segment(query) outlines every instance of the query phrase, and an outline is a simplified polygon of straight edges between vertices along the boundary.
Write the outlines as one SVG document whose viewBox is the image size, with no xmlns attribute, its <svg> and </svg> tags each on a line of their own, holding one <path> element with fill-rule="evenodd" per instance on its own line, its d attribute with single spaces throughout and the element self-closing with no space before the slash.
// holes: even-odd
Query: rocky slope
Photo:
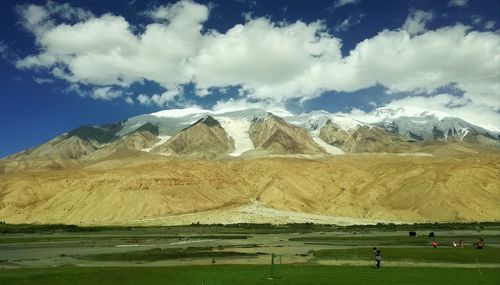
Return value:
<svg viewBox="0 0 500 285">
<path fill-rule="evenodd" d="M 229 154 L 234 148 L 234 141 L 227 133 L 218 121 L 210 116 L 205 116 L 197 121 L 192 125 L 184 129 L 161 145 L 153 148 L 151 152 L 169 156 L 180 156 L 194 158 L 211 159 Z"/>
<path fill-rule="evenodd" d="M 343 129 L 338 125 L 330 120 L 329 119 L 320 130 L 319 137 L 326 142 L 340 148 L 346 152 L 358 153 L 367 152 L 404 152 L 412 149 L 412 143 L 416 142 L 414 139 L 390 133 L 381 128 L 368 126 L 361 126 L 348 130 Z"/>
<path fill-rule="evenodd" d="M 82 139 L 77 136 L 70 136 L 65 134 L 60 136 L 59 136 L 44 144 L 15 154 L 6 158 L 8 159 L 19 160 L 42 159 L 82 159 L 96 151 L 98 147 L 95 143 Z"/>
<path fill-rule="evenodd" d="M 325 150 L 318 145 L 312 138 L 310 134 L 305 129 L 294 126 L 288 123 L 283 119 L 271 114 L 265 118 L 258 119 L 251 125 L 249 133 L 252 141 L 256 149 L 262 149 L 274 154 L 310 154 L 325 153 Z"/>
<path fill-rule="evenodd" d="M 290 212 L 336 217 L 346 217 L 379 221 L 431 222 L 442 221 L 500 221 L 500 180 L 500 157 L 498 153 L 478 153 L 463 157 L 420 157 L 374 154 L 337 156 L 329 159 L 313 160 L 276 158 L 222 161 L 150 159 L 149 153 L 143 154 L 126 160 L 102 161 L 77 167 L 63 168 L 57 171 L 19 171 L 0 175 L 0 220 L 15 223 L 139 224 L 148 224 L 151 220 L 160 225 L 164 221 L 183 223 L 197 222 L 195 215 L 177 220 L 174 216 L 212 210 L 223 212 L 249 205 L 256 201 L 267 208 Z M 219 219 L 211 218 L 213 222 L 226 223 L 222 214 Z"/>
</svg>

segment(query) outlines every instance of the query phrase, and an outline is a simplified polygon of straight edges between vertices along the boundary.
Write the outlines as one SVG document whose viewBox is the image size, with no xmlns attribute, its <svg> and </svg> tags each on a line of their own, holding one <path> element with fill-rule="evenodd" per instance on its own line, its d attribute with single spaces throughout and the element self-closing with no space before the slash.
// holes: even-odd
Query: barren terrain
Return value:
<svg viewBox="0 0 500 285">
<path fill-rule="evenodd" d="M 492 152 L 451 156 L 407 156 L 383 154 L 369 154 L 347 155 L 322 159 L 280 158 L 239 159 L 210 161 L 194 160 L 175 160 L 144 154 L 92 162 L 78 163 L 71 161 L 35 161 L 20 163 L 1 161 L 4 174 L 0 174 L 0 220 L 12 223 L 132 224 L 167 224 L 253 222 L 303 222 L 310 218 L 316 222 L 363 223 L 388 222 L 487 221 L 500 221 L 500 154 Z"/>
</svg>

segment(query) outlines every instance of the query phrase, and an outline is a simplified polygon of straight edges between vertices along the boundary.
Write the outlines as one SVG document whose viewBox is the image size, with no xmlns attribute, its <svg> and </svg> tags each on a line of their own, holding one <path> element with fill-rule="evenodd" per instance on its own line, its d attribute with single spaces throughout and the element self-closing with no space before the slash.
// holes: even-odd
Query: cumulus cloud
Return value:
<svg viewBox="0 0 500 285">
<path fill-rule="evenodd" d="M 98 87 L 100 88 L 95 88 L 91 94 L 90 95 L 92 98 L 102 100 L 111 100 L 122 96 L 121 92 L 114 90 L 110 87 Z"/>
<path fill-rule="evenodd" d="M 78 91 L 84 86 L 93 90 L 89 95 L 94 98 L 109 100 L 122 96 L 117 90 L 125 89 L 133 83 L 147 80 L 157 82 L 165 91 L 157 94 L 141 94 L 135 99 L 142 104 L 165 105 L 183 100 L 183 85 L 193 84 L 196 97 L 211 96 L 211 89 L 239 88 L 240 100 L 219 101 L 214 108 L 244 103 L 248 106 L 283 105 L 290 99 L 309 100 L 329 91 L 351 92 L 379 85 L 386 87 L 389 93 L 408 92 L 427 98 L 442 86 L 453 86 L 461 92 L 465 106 L 497 113 L 500 109 L 499 97 L 500 58 L 498 54 L 500 35 L 493 32 L 472 31 L 470 26 L 459 24 L 428 31 L 425 24 L 434 17 L 431 11 L 412 10 L 401 29 L 383 31 L 360 42 L 344 57 L 341 52 L 342 40 L 330 34 L 325 23 L 320 20 L 308 23 L 302 21 L 276 23 L 267 18 L 246 18 L 245 22 L 234 26 L 224 32 L 205 30 L 203 25 L 211 13 L 208 6 L 185 0 L 176 3 L 157 7 L 143 13 L 152 21 L 138 31 L 123 17 L 111 14 L 96 16 L 89 12 L 69 6 L 62 8 L 50 2 L 46 6 L 28 5 L 19 7 L 22 25 L 35 36 L 38 53 L 18 60 L 16 64 L 20 68 L 45 70 L 54 77 L 68 81 L 71 89 Z"/>
<path fill-rule="evenodd" d="M 164 106 L 166 103 L 174 101 L 175 99 L 180 97 L 183 93 L 183 91 L 181 87 L 176 87 L 178 88 L 171 89 L 164 92 L 160 94 L 155 94 L 151 96 L 148 96 L 144 94 L 140 94 L 137 98 L 137 99 L 141 104 L 145 105 L 149 105 L 154 104 L 160 106 Z"/>
<path fill-rule="evenodd" d="M 448 6 L 451 7 L 466 7 L 468 4 L 468 0 L 451 0 L 448 2 Z"/>
<path fill-rule="evenodd" d="M 216 102 L 212 109 L 215 111 L 233 111 L 242 110 L 250 108 L 255 108 L 264 109 L 276 115 L 283 116 L 289 116 L 293 114 L 289 113 L 283 106 L 272 101 L 251 101 L 246 98 L 242 98 L 238 99 L 231 98 L 227 100 L 220 100 Z"/>
<path fill-rule="evenodd" d="M 418 34 L 426 31 L 426 30 L 425 26 L 427 22 L 433 19 L 433 13 L 431 12 L 419 10 L 413 10 L 415 11 L 411 11 L 404 24 L 402 28 L 412 35 Z"/>
</svg>

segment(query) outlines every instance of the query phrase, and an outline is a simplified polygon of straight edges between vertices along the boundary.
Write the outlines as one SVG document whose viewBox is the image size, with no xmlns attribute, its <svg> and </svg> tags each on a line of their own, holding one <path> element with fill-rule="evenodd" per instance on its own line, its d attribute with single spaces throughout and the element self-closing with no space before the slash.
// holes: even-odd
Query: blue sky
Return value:
<svg viewBox="0 0 500 285">
<path fill-rule="evenodd" d="M 437 109 L 482 125 L 500 129 L 500 62 L 499 1 L 436 0 L 390 1 L 351 0 L 323 1 L 261 1 L 257 0 L 199 1 L 11 1 L 0 1 L 0 120 L 0 157 L 43 143 L 57 135 L 85 124 L 99 124 L 117 121 L 136 115 L 165 109 L 195 106 L 211 109 L 253 107 L 282 108 L 297 113 L 320 109 L 336 112 L 368 112 L 374 108 L 390 104 Z"/>
</svg>

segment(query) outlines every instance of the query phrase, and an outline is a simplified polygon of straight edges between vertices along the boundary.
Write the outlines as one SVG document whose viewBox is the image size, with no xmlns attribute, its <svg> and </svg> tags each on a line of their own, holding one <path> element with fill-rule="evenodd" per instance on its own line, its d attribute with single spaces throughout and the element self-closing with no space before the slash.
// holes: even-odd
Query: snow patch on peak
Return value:
<svg viewBox="0 0 500 285">
<path fill-rule="evenodd" d="M 244 118 L 233 118 L 222 116 L 215 116 L 215 119 L 218 120 L 222 127 L 233 140 L 234 142 L 234 151 L 228 155 L 233 156 L 239 156 L 243 153 L 247 151 L 251 150 L 255 148 L 249 134 L 249 131 L 251 123 L 250 121 Z"/>
<path fill-rule="evenodd" d="M 305 128 L 311 132 L 312 134 L 319 133 L 320 129 L 330 120 L 342 129 L 347 130 L 355 129 L 360 126 L 364 124 L 354 119 L 347 117 L 330 113 L 326 111 L 321 110 L 317 111 L 314 111 L 296 116 L 285 118 L 289 123 Z"/>
<path fill-rule="evenodd" d="M 327 143 L 323 140 L 320 138 L 316 136 L 312 136 L 313 140 L 324 149 L 327 153 L 337 155 L 344 154 L 345 152 L 341 149 Z"/>
<path fill-rule="evenodd" d="M 211 114 L 214 112 L 212 111 L 198 108 L 192 107 L 188 108 L 180 109 L 175 109 L 163 110 L 158 112 L 152 113 L 150 115 L 158 117 L 176 118 L 188 116 L 192 115 Z"/>
<path fill-rule="evenodd" d="M 417 107 L 403 106 L 394 105 L 394 106 L 391 105 L 387 106 L 378 108 L 367 114 L 366 118 L 370 118 L 375 122 L 380 121 L 386 119 L 401 117 L 420 117 L 433 116 L 440 120 L 446 117 L 450 116 L 446 113 L 439 111 L 430 110 Z"/>
<path fill-rule="evenodd" d="M 146 152 L 151 152 L 152 149 L 165 143 L 171 136 L 163 136 L 161 135 L 157 137 L 161 140 L 149 148 L 146 148 L 140 150 Z"/>
</svg>

